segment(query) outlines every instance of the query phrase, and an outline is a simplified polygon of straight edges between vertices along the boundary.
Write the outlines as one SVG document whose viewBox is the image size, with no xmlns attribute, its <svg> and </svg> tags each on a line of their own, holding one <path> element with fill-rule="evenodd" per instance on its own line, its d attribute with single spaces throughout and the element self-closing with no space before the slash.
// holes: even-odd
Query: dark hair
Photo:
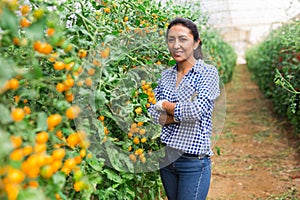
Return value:
<svg viewBox="0 0 300 200">
<path fill-rule="evenodd" d="M 189 29 L 194 38 L 195 43 L 196 41 L 197 43 L 200 38 L 199 36 L 199 32 L 196 24 L 192 21 L 188 19 L 182 18 L 176 18 L 172 20 L 168 26 L 166 36 L 167 38 L 170 29 L 171 29 L 172 26 L 180 24 L 181 25 Z M 196 49 L 194 51 L 194 57 L 197 59 L 203 59 L 202 48 L 201 49 L 202 43 L 201 39 L 200 42 Z"/>
</svg>

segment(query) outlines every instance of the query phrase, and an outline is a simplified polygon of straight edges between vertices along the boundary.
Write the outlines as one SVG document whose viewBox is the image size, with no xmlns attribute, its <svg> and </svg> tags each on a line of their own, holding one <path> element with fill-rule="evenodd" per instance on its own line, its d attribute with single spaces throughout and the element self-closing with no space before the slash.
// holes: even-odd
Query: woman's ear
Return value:
<svg viewBox="0 0 300 200">
<path fill-rule="evenodd" d="M 202 44 L 201 39 L 199 37 L 198 41 L 195 41 L 194 46 L 194 50 L 196 50 L 198 46 Z"/>
</svg>

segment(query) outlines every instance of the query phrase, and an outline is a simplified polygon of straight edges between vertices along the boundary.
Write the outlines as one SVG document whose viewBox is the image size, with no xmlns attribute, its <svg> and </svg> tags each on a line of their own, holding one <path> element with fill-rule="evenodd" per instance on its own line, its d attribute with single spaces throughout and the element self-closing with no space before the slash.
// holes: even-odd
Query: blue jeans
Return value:
<svg viewBox="0 0 300 200">
<path fill-rule="evenodd" d="M 180 157 L 168 165 L 160 169 L 160 173 L 162 180 L 162 182 L 168 198 L 168 200 L 205 200 L 209 190 L 211 175 L 211 162 L 210 157 L 206 156 L 204 158 L 190 157 L 182 155 Z"/>
</svg>

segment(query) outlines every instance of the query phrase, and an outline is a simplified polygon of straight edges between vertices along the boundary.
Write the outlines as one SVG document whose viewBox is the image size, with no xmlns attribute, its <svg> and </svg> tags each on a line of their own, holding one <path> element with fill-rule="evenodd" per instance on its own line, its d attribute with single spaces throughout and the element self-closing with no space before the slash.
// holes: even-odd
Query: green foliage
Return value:
<svg viewBox="0 0 300 200">
<path fill-rule="evenodd" d="M 205 62 L 211 63 L 218 68 L 221 80 L 224 82 L 222 83 L 227 83 L 231 80 L 234 68 L 236 64 L 237 55 L 235 51 L 232 46 L 231 46 L 222 39 L 219 33 L 215 30 L 211 29 L 206 29 L 208 30 L 204 31 L 202 36 L 204 45 L 204 56 L 206 57 L 207 61 Z"/>
<path fill-rule="evenodd" d="M 206 24 L 207 17 L 202 14 L 199 9 L 192 9 L 192 4 L 173 5 L 171 0 L 163 4 L 151 0 L 129 1 L 91 1 L 85 0 L 49 1 L 31 0 L 28 4 L 30 10 L 23 10 L 24 1 L 0 1 L 0 108 L 1 112 L 0 121 L 0 198 L 21 199 L 42 199 L 46 196 L 50 199 L 158 199 L 163 197 L 162 186 L 159 175 L 157 161 L 160 155 L 152 153 L 161 150 L 158 141 L 160 127 L 151 122 L 147 109 L 149 103 L 156 100 L 151 96 L 161 69 L 174 65 L 166 46 L 164 34 L 169 21 L 175 17 L 179 16 L 196 20 L 200 28 L 208 59 L 217 65 L 224 82 L 229 82 L 231 75 L 235 56 L 231 48 L 225 43 Z M 61 147 L 66 151 L 62 166 L 48 177 L 42 176 L 51 163 L 37 165 L 30 170 L 39 174 L 31 179 L 27 173 L 20 183 L 9 180 L 11 168 L 24 172 L 24 165 L 31 157 L 38 156 L 42 160 L 51 157 L 54 150 Z M 45 130 L 49 135 L 49 139 L 45 142 L 46 148 L 41 152 L 37 151 L 36 135 Z M 81 113 L 76 119 L 70 119 L 65 113 L 72 105 L 80 106 Z M 31 108 L 20 121 L 14 119 L 11 114 L 15 108 L 26 108 Z M 17 150 L 23 151 L 26 146 L 34 147 L 33 152 L 17 158 L 11 154 Z M 52 113 L 61 116 L 61 122 L 51 128 L 47 121 Z M 72 145 L 71 136 L 75 133 L 84 133 L 80 144 Z M 80 157 L 73 169 L 64 168 L 66 160 Z M 20 136 L 22 141 L 21 145 L 14 148 L 10 140 L 13 136 Z M 132 126 L 139 122 L 143 123 L 132 133 Z M 58 61 L 63 63 L 63 68 L 59 69 L 54 66 Z M 138 137 L 138 142 L 134 142 L 129 132 Z M 80 155 L 81 150 L 87 150 L 87 155 Z M 9 85 L 10 80 L 15 80 L 14 86 Z M 36 181 L 38 186 L 27 186 Z M 63 89 L 58 89 L 59 84 L 63 85 Z M 146 129 L 145 133 L 139 130 Z"/>
<path fill-rule="evenodd" d="M 271 98 L 274 104 L 274 109 L 279 115 L 287 117 L 295 127 L 298 133 L 300 129 L 300 102 L 299 104 L 300 94 L 300 43 L 299 45 L 300 37 L 300 22 L 296 20 L 284 25 L 278 29 L 271 32 L 269 36 L 261 43 L 247 51 L 246 56 L 247 64 L 259 86 L 266 95 L 267 97 Z"/>
</svg>

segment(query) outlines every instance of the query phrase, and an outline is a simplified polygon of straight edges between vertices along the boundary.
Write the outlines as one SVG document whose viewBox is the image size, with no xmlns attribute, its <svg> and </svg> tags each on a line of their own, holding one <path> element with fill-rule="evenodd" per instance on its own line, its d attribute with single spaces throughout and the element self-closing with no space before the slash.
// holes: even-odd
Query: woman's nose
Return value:
<svg viewBox="0 0 300 200">
<path fill-rule="evenodd" d="M 178 40 L 176 40 L 173 47 L 175 48 L 179 48 L 180 46 L 180 44 Z"/>
</svg>

